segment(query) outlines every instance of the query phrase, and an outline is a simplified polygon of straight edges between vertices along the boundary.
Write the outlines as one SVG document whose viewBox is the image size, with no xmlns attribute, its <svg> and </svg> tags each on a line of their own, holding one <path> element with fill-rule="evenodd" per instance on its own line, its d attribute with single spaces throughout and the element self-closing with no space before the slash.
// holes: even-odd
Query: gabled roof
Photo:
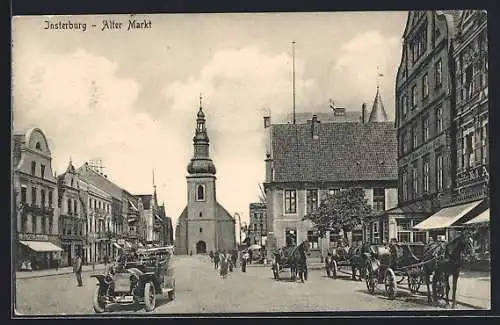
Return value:
<svg viewBox="0 0 500 325">
<path fill-rule="evenodd" d="M 388 180 L 397 180 L 397 145 L 396 130 L 392 122 L 381 122 L 379 123 L 316 123 L 318 139 L 314 140 L 312 136 L 311 124 L 272 124 L 272 155 L 274 167 L 274 182 L 307 181 L 333 181 Z"/>
<path fill-rule="evenodd" d="M 93 185 L 107 192 L 112 196 L 117 199 L 121 200 L 122 196 L 122 188 L 111 181 L 91 168 L 86 162 L 85 164 L 78 168 L 77 171 L 81 177 L 85 179 L 88 183 Z"/>
<path fill-rule="evenodd" d="M 327 122 L 335 122 L 339 123 L 350 122 L 360 122 L 362 113 L 361 110 L 350 110 L 346 109 L 343 116 L 336 115 L 331 111 L 329 112 L 322 112 L 318 110 L 320 112 L 316 112 L 313 110 L 309 112 L 296 112 L 295 117 L 296 123 L 305 123 L 310 119 L 313 114 L 317 116 L 320 121 Z M 293 120 L 292 114 L 288 114 L 285 120 L 277 121 L 280 123 L 287 123 Z M 324 108 L 320 109 L 323 111 Z"/>
<path fill-rule="evenodd" d="M 235 220 L 227 210 L 218 202 L 217 203 L 217 217 L 219 217 L 221 219 L 228 219 L 232 221 L 233 222 L 235 222 Z"/>
</svg>

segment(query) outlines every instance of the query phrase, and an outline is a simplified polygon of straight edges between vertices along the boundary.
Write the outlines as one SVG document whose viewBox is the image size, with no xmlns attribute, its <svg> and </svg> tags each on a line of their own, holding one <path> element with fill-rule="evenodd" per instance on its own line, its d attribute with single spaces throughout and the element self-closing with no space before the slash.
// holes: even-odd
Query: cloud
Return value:
<svg viewBox="0 0 500 325">
<path fill-rule="evenodd" d="M 203 109 L 206 114 L 208 133 L 210 139 L 211 155 L 217 167 L 217 194 L 220 201 L 230 212 L 243 212 L 248 215 L 248 204 L 258 199 L 259 192 L 258 183 L 264 181 L 265 172 L 264 167 L 264 151 L 263 108 L 270 108 L 273 118 L 281 117 L 290 111 L 292 105 L 291 57 L 286 54 L 269 54 L 256 47 L 250 46 L 241 49 L 220 51 L 214 54 L 197 76 L 193 76 L 187 80 L 166 85 L 163 92 L 165 99 L 169 106 L 169 111 L 174 113 L 176 118 L 169 118 L 168 127 L 178 135 L 182 135 L 182 142 L 192 155 L 192 138 L 195 125 L 195 115 L 199 106 L 198 97 L 201 91 L 203 98 Z M 301 95 L 297 102 L 297 106 L 304 108 L 318 100 L 318 88 L 314 81 L 303 79 L 304 63 L 297 61 L 296 83 Z M 184 122 L 191 126 L 186 128 Z"/>
<path fill-rule="evenodd" d="M 395 79 L 401 51 L 401 47 L 399 41 L 396 37 L 387 37 L 376 31 L 371 31 L 360 34 L 340 47 L 340 55 L 333 66 L 332 71 L 334 78 L 333 94 L 344 104 L 350 107 L 360 108 L 362 101 L 366 101 L 369 107 L 372 104 L 375 96 L 377 81 L 377 66 L 384 75 L 380 80 L 381 84 L 380 90 L 383 102 L 390 119 L 394 119 L 394 89 Z"/>
</svg>

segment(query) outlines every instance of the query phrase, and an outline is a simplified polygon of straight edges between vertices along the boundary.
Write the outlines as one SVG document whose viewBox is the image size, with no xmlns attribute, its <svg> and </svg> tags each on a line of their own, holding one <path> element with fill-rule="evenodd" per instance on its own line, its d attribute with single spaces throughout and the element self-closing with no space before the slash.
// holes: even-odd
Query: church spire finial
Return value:
<svg viewBox="0 0 500 325">
<path fill-rule="evenodd" d="M 382 76 L 383 78 L 384 74 L 380 73 L 380 69 L 378 65 L 377 67 L 377 91 L 379 90 L 380 86 L 380 80 Z"/>
<path fill-rule="evenodd" d="M 200 109 L 202 109 L 202 102 L 203 96 L 202 98 L 202 94 L 200 91 L 199 101 Z"/>
</svg>

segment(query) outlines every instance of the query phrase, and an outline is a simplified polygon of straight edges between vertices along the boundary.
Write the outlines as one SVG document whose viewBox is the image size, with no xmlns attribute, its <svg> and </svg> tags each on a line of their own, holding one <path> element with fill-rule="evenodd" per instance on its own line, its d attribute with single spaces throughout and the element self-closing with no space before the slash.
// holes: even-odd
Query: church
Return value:
<svg viewBox="0 0 500 325">
<path fill-rule="evenodd" d="M 235 220 L 223 206 L 217 201 L 216 192 L 216 168 L 209 154 L 209 139 L 207 133 L 205 115 L 200 101 L 200 107 L 197 114 L 195 135 L 193 139 L 194 155 L 187 167 L 187 205 L 179 217 L 176 228 L 175 245 L 175 253 L 180 255 L 187 254 L 201 254 L 213 251 L 228 251 L 236 248 Z"/>
</svg>

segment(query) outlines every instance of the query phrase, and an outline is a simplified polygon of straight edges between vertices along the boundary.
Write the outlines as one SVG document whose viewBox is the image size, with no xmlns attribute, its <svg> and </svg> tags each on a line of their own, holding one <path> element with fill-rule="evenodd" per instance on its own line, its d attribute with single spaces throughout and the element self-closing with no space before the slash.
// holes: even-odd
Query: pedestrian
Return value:
<svg viewBox="0 0 500 325">
<path fill-rule="evenodd" d="M 220 260 L 220 256 L 218 252 L 216 252 L 214 256 L 214 267 L 217 271 L 219 264 Z"/>
<path fill-rule="evenodd" d="M 251 264 L 252 262 L 253 254 L 252 250 L 249 250 L 248 253 L 248 257 L 249 255 L 248 259 L 248 263 Z"/>
<path fill-rule="evenodd" d="M 104 258 L 104 265 L 106 269 L 108 262 L 109 264 L 109 259 L 108 255 L 105 255 Z"/>
<path fill-rule="evenodd" d="M 209 254 L 211 263 L 213 263 L 214 255 L 213 251 L 211 250 Z"/>
<path fill-rule="evenodd" d="M 82 260 L 80 256 L 80 254 L 77 254 L 74 265 L 73 266 L 73 270 L 76 276 L 77 281 L 77 285 L 78 287 L 82 287 L 83 286 L 81 272 L 82 274 Z"/>
<path fill-rule="evenodd" d="M 193 254 L 192 249 L 190 252 L 190 256 L 194 255 Z"/>
<path fill-rule="evenodd" d="M 226 278 L 228 271 L 228 259 L 225 253 L 221 254 L 221 258 L 220 265 L 221 263 L 220 271 L 220 275 L 222 278 Z"/>
<path fill-rule="evenodd" d="M 246 267 L 248 258 L 248 254 L 245 252 L 242 256 L 241 264 L 242 272 L 246 273 Z"/>
</svg>

